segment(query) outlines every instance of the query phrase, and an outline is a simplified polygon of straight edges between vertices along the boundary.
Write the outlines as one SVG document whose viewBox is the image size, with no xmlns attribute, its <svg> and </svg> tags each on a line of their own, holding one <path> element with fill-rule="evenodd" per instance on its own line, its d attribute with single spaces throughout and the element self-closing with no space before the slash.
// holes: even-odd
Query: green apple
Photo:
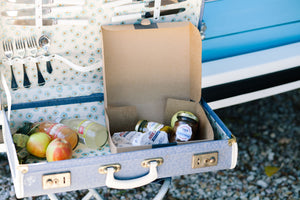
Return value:
<svg viewBox="0 0 300 200">
<path fill-rule="evenodd" d="M 48 162 L 56 161 L 61 160 L 71 159 L 72 155 L 72 147 L 70 143 L 66 140 L 61 138 L 57 138 L 50 142 L 50 143 L 48 146 L 46 153 L 46 157 Z"/>
<path fill-rule="evenodd" d="M 41 132 L 36 132 L 38 133 L 33 133 L 33 134 L 29 136 L 26 146 L 28 152 L 31 154 L 40 158 L 45 158 L 46 156 L 46 151 L 48 146 L 51 141 L 51 137 L 45 133 Z"/>
</svg>

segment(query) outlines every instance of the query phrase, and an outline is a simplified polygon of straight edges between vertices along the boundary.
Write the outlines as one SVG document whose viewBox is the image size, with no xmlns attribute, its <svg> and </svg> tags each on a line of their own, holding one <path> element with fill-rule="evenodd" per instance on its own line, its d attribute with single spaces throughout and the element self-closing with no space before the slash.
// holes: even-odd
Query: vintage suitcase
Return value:
<svg viewBox="0 0 300 200">
<path fill-rule="evenodd" d="M 81 45 L 74 49 L 75 55 L 71 49 L 61 54 L 68 58 L 75 57 L 66 63 L 62 56 L 52 57 L 53 73 L 47 73 L 45 62 L 48 57 L 42 56 L 37 58 L 29 57 L 25 59 L 29 78 L 33 85 L 29 88 L 23 88 L 22 60 L 14 58 L 13 63 L 19 87 L 19 90 L 11 90 L 10 63 L 5 61 L 1 66 L 1 125 L 16 193 L 18 198 L 106 186 L 114 188 L 126 189 L 142 186 L 160 178 L 234 168 L 237 160 L 237 144 L 235 138 L 218 117 L 202 99 L 199 105 L 201 97 L 201 37 L 197 28 L 188 22 L 180 23 L 169 23 L 153 24 L 146 26 L 137 25 L 103 26 L 104 49 L 91 44 L 89 53 L 79 51 Z M 131 120 L 136 118 L 128 114 L 133 113 L 136 117 L 163 122 L 171 117 L 164 111 L 168 98 L 171 103 L 167 110 L 180 109 L 186 109 L 197 112 L 203 119 L 204 123 L 202 128 L 208 136 L 202 140 L 195 141 L 179 144 L 144 146 L 137 149 L 118 149 L 111 143 L 100 149 L 88 149 L 84 145 L 80 145 L 74 150 L 72 159 L 48 163 L 44 160 L 35 159 L 29 160 L 25 163 L 19 163 L 11 135 L 26 121 L 37 121 L 54 120 L 58 118 L 80 118 L 93 120 L 108 127 L 111 132 L 132 125 L 124 120 L 124 116 Z M 46 82 L 45 86 L 37 86 L 36 65 L 37 60 Z M 104 69 L 100 63 L 94 63 L 96 58 L 102 58 L 102 52 L 104 56 Z M 53 51 L 58 50 L 61 43 L 55 41 Z M 146 103 L 146 109 L 138 103 Z M 69 43 L 76 40 L 72 36 Z M 132 94 L 136 94 L 138 98 L 133 98 Z M 79 64 L 91 65 L 83 67 Z M 149 96 L 151 101 L 147 102 Z M 62 49 L 67 47 L 63 45 Z"/>
<path fill-rule="evenodd" d="M 155 24 L 145 27 L 137 25 L 109 26 L 103 26 L 104 50 L 104 56 L 105 60 L 104 75 L 106 89 L 103 96 L 101 83 L 96 81 L 83 82 L 74 87 L 61 85 L 53 89 L 63 93 L 69 90 L 73 92 L 79 87 L 78 93 L 83 92 L 77 96 L 30 102 L 13 104 L 9 121 L 6 115 L 7 111 L 2 113 L 3 132 L 17 197 L 31 196 L 105 186 L 124 189 L 136 187 L 149 183 L 158 178 L 170 177 L 178 175 L 204 172 L 232 168 L 236 165 L 237 155 L 237 144 L 235 138 L 216 115 L 202 99 L 201 106 L 197 106 L 201 96 L 201 45 L 201 37 L 198 29 L 189 23 L 183 23 L 169 23 Z M 196 109 L 204 112 L 210 123 L 203 129 L 213 128 L 213 140 L 201 140 L 188 143 L 168 146 L 153 146 L 149 148 L 119 153 L 110 153 L 107 147 L 99 150 L 90 150 L 81 145 L 74 151 L 75 158 L 68 160 L 54 162 L 50 163 L 36 160 L 31 163 L 22 164 L 18 162 L 16 151 L 11 135 L 14 129 L 19 126 L 25 120 L 37 121 L 50 120 L 58 116 L 66 118 L 78 117 L 91 119 L 100 123 L 104 124 L 105 106 L 107 110 L 107 122 L 110 130 L 115 127 L 114 120 L 110 114 L 112 106 L 132 106 L 142 98 L 134 99 L 130 90 L 127 86 L 139 85 L 139 80 L 145 80 L 149 85 L 149 80 L 158 91 L 150 90 L 154 95 L 142 93 L 146 88 L 133 88 L 138 96 L 158 97 L 160 105 L 153 107 L 159 114 L 152 115 L 152 110 L 143 110 L 138 104 L 138 117 L 144 117 L 158 121 L 163 123 L 163 107 L 167 104 L 160 101 L 161 99 L 171 98 L 182 99 L 172 101 L 184 101 L 182 108 Z M 27 95 L 50 95 L 46 87 L 28 89 Z M 47 181 L 54 176 L 66 181 L 61 184 L 48 186 Z M 128 94 L 128 99 L 123 102 L 113 102 L 113 96 L 118 92 L 125 98 Z M 10 98 L 9 88 L 2 73 L 1 76 L 2 83 L 6 91 L 6 97 Z M 128 47 L 130 37 L 137 49 Z M 163 86 L 172 86 L 163 90 L 162 96 L 157 96 Z M 113 66 L 117 62 L 122 62 L 123 66 Z M 136 50 L 140 51 L 145 48 L 137 58 Z M 160 48 L 152 49 L 156 44 L 161 44 Z M 151 109 L 151 103 L 156 103 L 157 98 L 152 102 L 147 102 Z M 118 89 L 113 87 L 119 87 L 123 82 L 125 87 Z M 109 75 L 116 79 L 110 83 Z M 168 96 L 169 91 L 175 92 L 174 95 Z M 188 99 L 194 99 L 198 102 L 188 102 Z M 131 70 L 130 65 L 137 62 Z M 120 69 L 120 73 L 116 73 L 115 69 Z M 163 69 L 161 64 L 168 64 Z M 166 79 L 160 80 L 161 74 Z M 54 66 L 60 64 L 53 61 Z M 176 97 L 176 90 L 180 93 Z M 135 66 L 141 67 L 138 71 Z M 116 57 L 118 54 L 124 58 Z M 126 71 L 124 77 L 120 77 Z M 94 75 L 98 73 L 94 72 L 90 73 Z M 117 40 L 120 35 L 124 36 Z M 170 76 L 163 74 L 167 72 Z M 170 56 L 166 58 L 160 56 Z M 116 91 L 111 91 L 112 87 Z M 175 90 L 172 85 L 176 86 Z"/>
</svg>

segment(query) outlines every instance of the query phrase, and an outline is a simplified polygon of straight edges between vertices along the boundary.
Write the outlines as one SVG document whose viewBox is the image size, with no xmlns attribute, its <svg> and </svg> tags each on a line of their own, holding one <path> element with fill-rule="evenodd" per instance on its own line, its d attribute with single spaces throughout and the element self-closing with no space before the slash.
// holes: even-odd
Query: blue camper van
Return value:
<svg viewBox="0 0 300 200">
<path fill-rule="evenodd" d="M 213 109 L 225 107 L 277 94 L 295 89 L 300 87 L 300 1 L 298 0 L 229 0 L 206 0 L 203 9 L 204 9 L 202 21 L 199 25 L 203 33 L 203 80 L 202 84 L 203 88 L 203 97 Z"/>
</svg>

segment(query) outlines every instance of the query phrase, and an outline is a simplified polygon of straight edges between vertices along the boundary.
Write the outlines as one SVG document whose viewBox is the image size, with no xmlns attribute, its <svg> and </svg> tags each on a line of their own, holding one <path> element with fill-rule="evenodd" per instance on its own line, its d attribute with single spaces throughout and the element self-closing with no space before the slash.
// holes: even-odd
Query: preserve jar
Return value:
<svg viewBox="0 0 300 200">
<path fill-rule="evenodd" d="M 174 142 L 175 140 L 175 134 L 173 128 L 170 127 L 157 122 L 153 122 L 145 120 L 139 120 L 135 127 L 135 131 L 146 133 L 146 132 L 151 131 L 155 132 L 162 131 L 167 133 L 169 142 Z"/>
<path fill-rule="evenodd" d="M 197 136 L 198 128 L 199 124 L 199 120 L 197 116 L 190 112 L 185 111 L 181 111 L 181 112 L 176 113 L 177 117 L 177 120 L 174 125 L 175 137 L 176 141 L 185 142 L 185 141 L 194 140 Z"/>
</svg>

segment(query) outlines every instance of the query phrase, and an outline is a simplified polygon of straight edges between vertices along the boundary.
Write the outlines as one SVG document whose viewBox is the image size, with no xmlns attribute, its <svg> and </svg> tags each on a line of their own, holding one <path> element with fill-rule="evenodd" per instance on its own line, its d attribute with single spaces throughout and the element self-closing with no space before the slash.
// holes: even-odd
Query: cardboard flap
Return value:
<svg viewBox="0 0 300 200">
<path fill-rule="evenodd" d="M 102 26 L 104 57 L 104 66 L 105 106 L 136 106 L 138 115 L 141 118 L 150 120 L 163 121 L 165 104 L 167 98 L 173 98 L 187 100 L 192 100 L 199 102 L 201 98 L 201 37 L 197 28 L 189 22 L 178 22 L 174 23 L 159 23 L 156 29 L 135 29 L 133 25 Z"/>
<path fill-rule="evenodd" d="M 112 107 L 106 108 L 106 111 L 108 115 L 108 117 L 107 123 L 109 120 L 109 123 L 113 124 L 115 126 L 108 126 L 110 132 L 115 133 L 113 132 L 128 131 L 134 130 L 134 128 L 138 120 L 137 115 L 136 108 L 133 106 L 125 106 L 123 107 Z"/>
</svg>

